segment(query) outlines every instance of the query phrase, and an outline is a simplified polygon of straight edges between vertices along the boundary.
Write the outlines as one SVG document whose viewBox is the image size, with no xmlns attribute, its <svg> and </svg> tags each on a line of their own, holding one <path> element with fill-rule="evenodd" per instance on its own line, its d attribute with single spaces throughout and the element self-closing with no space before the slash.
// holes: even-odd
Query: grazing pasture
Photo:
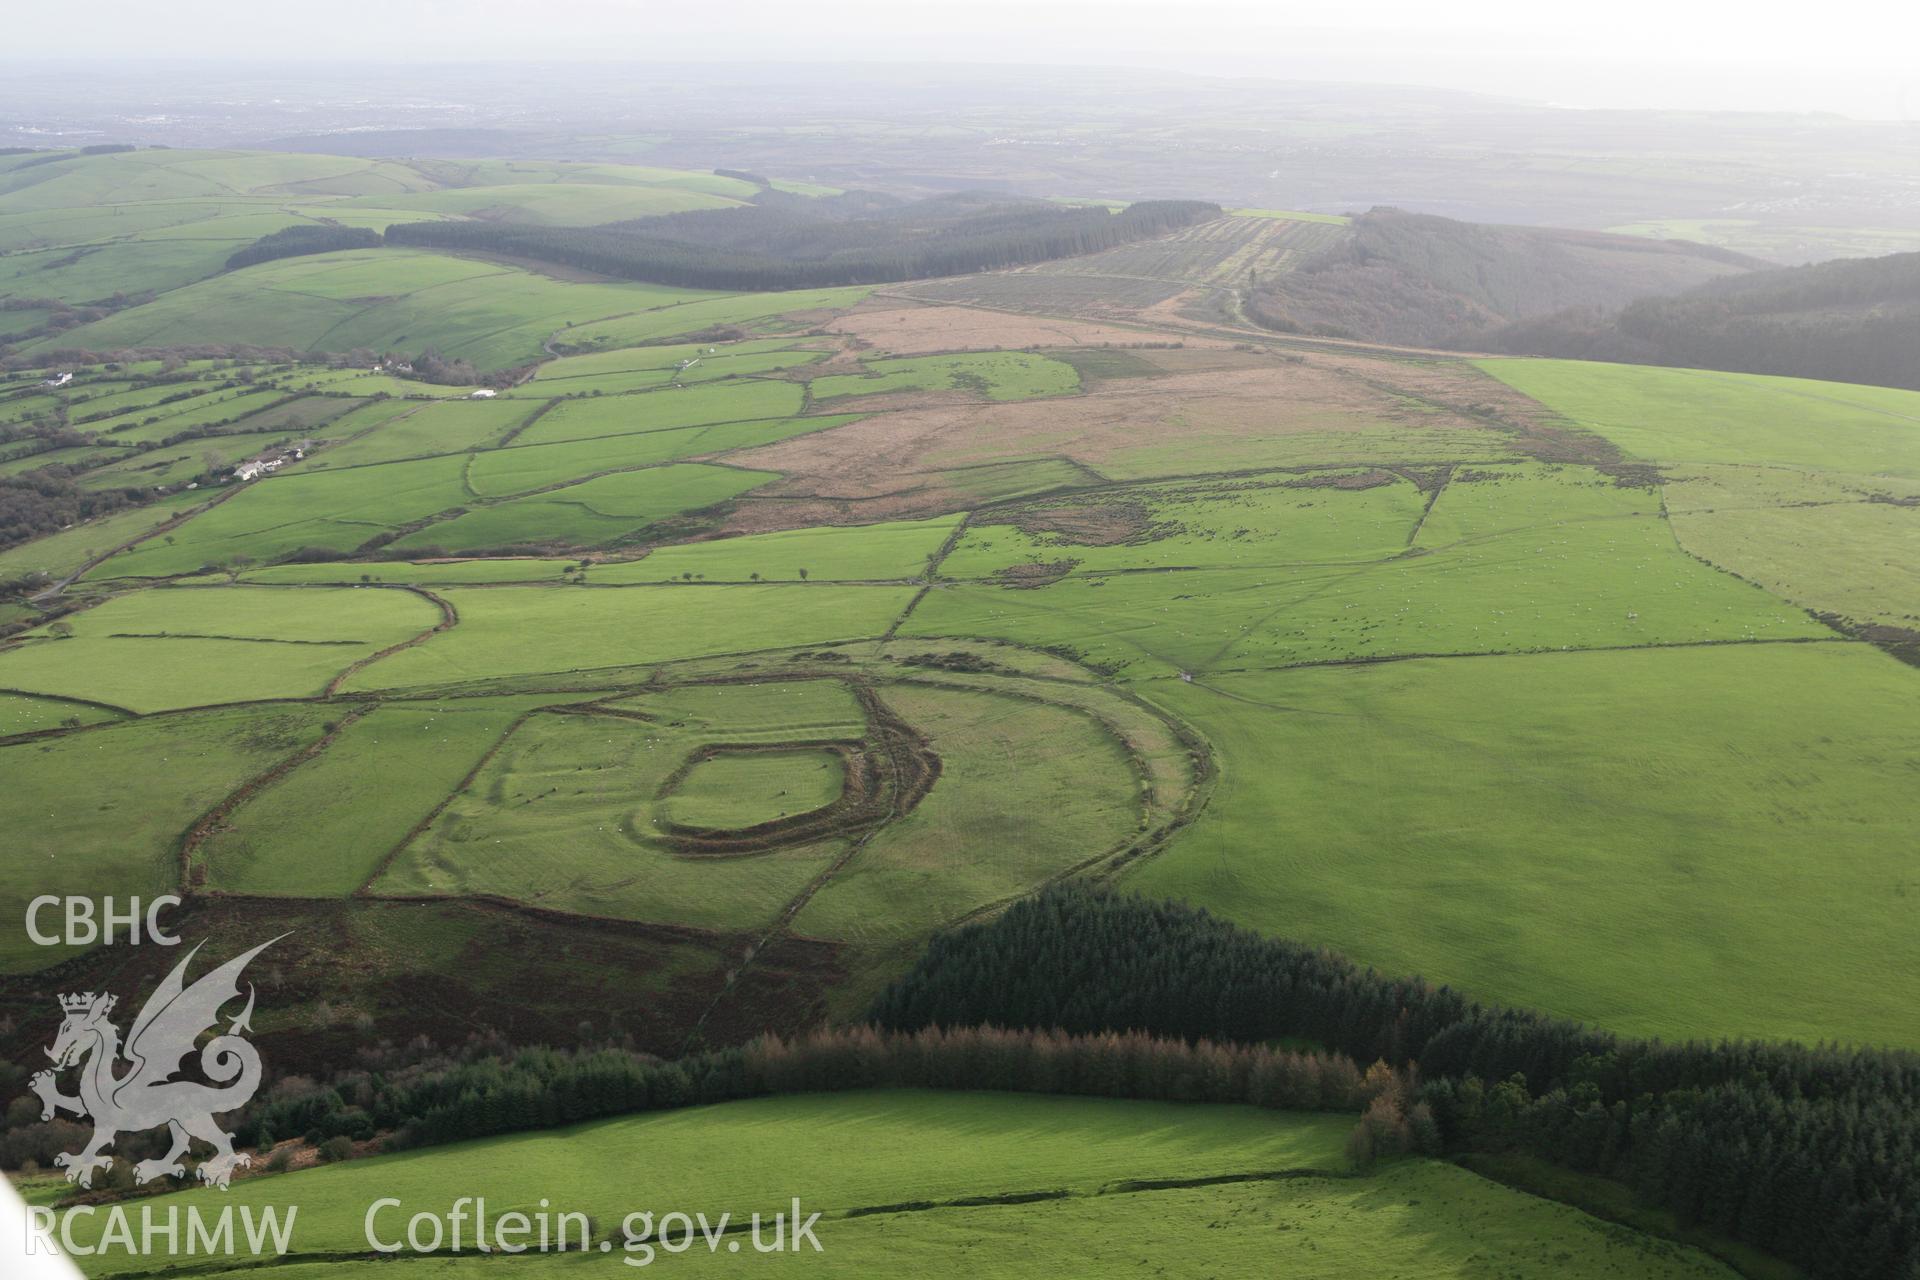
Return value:
<svg viewBox="0 0 1920 1280">
<path fill-rule="evenodd" d="M 276 475 L 251 484 L 169 533 L 143 542 L 110 559 L 93 572 L 101 578 L 153 578 L 196 572 L 206 565 L 231 565 L 276 558 L 308 548 L 344 553 L 400 527 L 459 507 L 470 497 L 461 481 L 464 458 L 452 456 L 391 463 L 335 473 L 317 472 Z"/>
<path fill-rule="evenodd" d="M 82 445 L 21 454 L 16 457 L 0 461 L 0 477 L 18 476 L 52 465 L 84 469 L 120 460 L 128 456 L 127 450 L 110 445 L 88 446 Z"/>
<path fill-rule="evenodd" d="M 183 512 L 206 502 L 210 495 L 203 492 L 182 492 L 157 499 L 154 503 L 116 513 L 0 551 L 0 581 L 15 580 L 33 573 L 57 578 L 72 573 L 96 557 L 103 556 L 120 545 L 142 537 Z"/>
<path fill-rule="evenodd" d="M 773 849 L 748 857 L 686 857 L 654 838 L 653 800 L 701 741 L 690 733 L 609 713 L 531 716 L 502 742 L 480 773 L 372 884 L 376 891 L 442 895 L 493 893 L 558 909 L 705 928 L 762 930 L 771 927 L 784 907 L 833 864 L 845 847 L 835 838 Z"/>
<path fill-rule="evenodd" d="M 549 696 L 387 704 L 337 713 L 325 750 L 300 762 L 252 792 L 191 850 L 190 875 L 218 891 L 294 897 L 348 895 L 375 875 L 385 857 L 431 816 L 523 714 L 556 700 Z"/>
<path fill-rule="evenodd" d="M 251 414 L 265 416 L 265 411 L 299 403 L 286 393 L 275 389 L 258 389 L 198 397 L 180 404 L 163 406 L 158 413 L 138 411 L 88 426 L 121 443 L 142 443 L 166 441 L 197 428 L 222 427 L 251 420 Z M 352 408 L 352 401 L 315 401 L 308 410 L 318 417 Z"/>
<path fill-rule="evenodd" d="M 694 579 L 720 582 L 867 581 L 910 579 L 923 576 L 949 536 L 959 527 L 958 516 L 832 528 L 811 528 L 660 547 L 639 560 L 611 562 L 590 568 L 589 579 L 596 584 L 619 584 Z"/>
<path fill-rule="evenodd" d="M 1421 654 L 1517 652 L 1759 640 L 1818 639 L 1832 634 L 1803 611 L 1688 556 L 1677 545 L 1652 492 L 1622 488 L 1584 468 L 1467 470 L 1440 493 L 1410 549 L 1371 559 L 1340 563 L 1342 548 L 1324 542 L 1298 566 L 1197 568 L 1143 575 L 1076 572 L 1062 581 L 1009 575 L 1004 585 L 962 584 L 932 593 L 903 628 L 905 635 L 989 634 L 1026 643 L 1064 644 L 1134 674 L 1279 667 Z M 1364 495 L 1391 492 L 1382 486 L 1324 498 L 1334 519 L 1314 522 L 1332 539 L 1369 534 L 1364 519 L 1338 523 L 1343 503 L 1364 512 Z M 1042 567 L 1093 558 L 1102 550 L 1057 543 L 1020 549 Z M 961 573 L 982 563 L 969 555 L 943 563 L 942 573 Z M 1181 534 L 1159 555 L 1179 556 Z M 990 528 L 978 534 L 983 542 L 1008 536 Z"/>
<path fill-rule="evenodd" d="M 391 544 L 397 550 L 432 548 L 454 553 L 526 545 L 595 546 L 616 541 L 664 518 L 715 506 L 775 477 L 768 473 L 699 464 L 674 464 L 661 467 L 612 473 L 563 487 L 472 509 L 451 518 L 425 525 Z"/>
<path fill-rule="evenodd" d="M 0 791 L 0 822 L 8 832 L 9 875 L 0 881 L 0 908 L 15 922 L 23 920 L 28 899 L 43 894 L 120 898 L 168 893 L 179 883 L 178 845 L 182 832 L 211 807 L 249 779 L 320 738 L 325 711 L 311 706 L 269 704 L 94 726 L 45 740 L 0 744 L 0 768 L 8 782 Z M 10 972 L 36 971 L 84 948 L 35 946 L 20 927 L 0 936 L 0 969 Z"/>
<path fill-rule="evenodd" d="M 184 893 L 194 937 L 284 936 L 263 1055 L 305 1074 L 371 1043 L 629 1044 L 664 1057 L 857 1016 L 930 937 L 1070 878 L 1189 901 L 1261 931 L 1490 1000 L 1671 1040 L 1776 1036 L 1920 1048 L 1920 951 L 1910 923 L 1913 780 L 1920 771 L 1920 600 L 1920 395 L 1781 379 L 1419 352 L 1248 328 L 1241 294 L 1349 235 L 1342 219 L 1260 210 L 1043 266 L 893 286 L 751 294 L 665 288 L 391 245 L 223 267 L 230 252 L 289 226 L 471 218 L 553 226 L 762 200 L 760 181 L 611 164 L 139 152 L 0 166 L 0 292 L 26 301 L 16 355 L 95 347 L 85 362 L 0 376 L 0 471 L 12 499 L 0 559 L 0 821 L 12 833 L 0 914 L 33 893 Z M 437 1208 L 453 1185 L 506 1207 L 553 1195 L 611 1222 L 648 1200 L 737 1213 L 816 1196 L 834 1233 L 825 1273 L 1161 1269 L 1546 1276 L 1725 1276 L 1716 1262 L 1426 1159 L 1348 1167 L 1349 1116 L 908 1091 L 759 1100 L 366 1159 L 234 1186 L 241 1204 L 300 1194 L 302 1235 L 288 1280 L 355 1265 L 368 1187 Z M 130 989 L 161 957 L 32 949 L 0 940 L 0 968 Z M 299 442 L 305 456 L 247 482 L 232 464 Z M 406 1263 L 424 1275 L 484 1265 L 447 1256 Z M 102 304 L 81 323 L 34 293 Z"/>
<path fill-rule="evenodd" d="M 610 591 L 525 586 L 452 588 L 440 593 L 459 612 L 459 626 L 359 670 L 345 687 L 364 690 L 487 679 L 498 676 L 571 673 L 666 662 L 714 653 L 745 653 L 879 636 L 915 595 L 910 586 L 733 585 Z"/>
<path fill-rule="evenodd" d="M 871 291 L 865 286 L 707 297 L 647 311 L 635 309 L 589 321 L 571 321 L 555 335 L 554 346 L 567 355 L 638 346 L 698 334 L 717 327 L 740 326 L 762 331 L 800 333 L 805 327 L 787 317 L 844 308 L 859 302 Z"/>
<path fill-rule="evenodd" d="M 248 583 L 281 585 L 374 583 L 419 585 L 428 587 L 497 582 L 559 582 L 579 561 L 517 557 L 479 559 L 434 559 L 422 561 L 333 561 L 307 564 L 289 563 L 235 574 L 233 580 Z M 180 580 L 189 584 L 223 580 L 229 575 L 217 574 Z"/>
<path fill-rule="evenodd" d="M 844 416 L 777 419 L 651 430 L 545 444 L 520 444 L 476 454 L 469 465 L 466 482 L 482 497 L 501 496 L 609 471 L 655 465 L 679 459 L 725 453 L 762 446 L 814 431 L 827 430 L 854 419 Z"/>
<path fill-rule="evenodd" d="M 1649 1036 L 1837 1039 L 1920 1047 L 1910 990 L 1920 963 L 1906 919 L 1906 777 L 1920 761 L 1920 690 L 1908 669 L 1865 645 L 1829 642 L 1429 660 L 1153 681 L 1148 695 L 1200 728 L 1223 761 L 1221 783 L 1190 835 L 1128 877 L 1130 887 L 1197 903 L 1278 936 L 1316 938 L 1389 972 L 1417 972 L 1486 997 Z"/>
<path fill-rule="evenodd" d="M 428 629 L 439 618 L 435 607 L 408 591 L 336 588 L 291 593 L 264 588 L 185 588 L 129 593 L 26 634 L 17 644 L 0 652 L 0 687 L 89 699 L 138 711 L 318 694 L 330 678 L 358 660 Z"/>
<path fill-rule="evenodd" d="M 1692 466 L 1663 486 L 1675 535 L 1689 552 L 1818 614 L 1840 615 L 1851 623 L 1913 629 L 1920 621 L 1920 481 L 1777 468 Z"/>
<path fill-rule="evenodd" d="M 798 749 L 723 753 L 698 763 L 667 792 L 657 810 L 661 818 L 678 826 L 735 830 L 823 808 L 841 795 L 845 786 L 845 770 L 841 756 L 830 750 Z"/>
<path fill-rule="evenodd" d="M 943 578 L 988 577 L 1022 565 L 1071 562 L 1074 572 L 1281 565 L 1381 560 L 1404 553 L 1427 501 L 1412 479 L 1385 471 L 1334 471 L 1305 474 L 1277 473 L 1204 484 L 1114 488 L 1095 496 L 1054 498 L 1001 512 L 1005 523 L 977 516 L 940 567 Z"/>
<path fill-rule="evenodd" d="M 748 381 L 596 399 L 565 401 L 533 421 L 515 440 L 525 445 L 654 432 L 707 424 L 737 422 L 785 417 L 800 413 L 804 395 L 798 384 L 770 381 Z"/>
<path fill-rule="evenodd" d="M 536 394 L 565 394 L 581 386 L 589 390 L 600 385 L 600 379 L 626 374 L 649 374 L 661 382 L 705 376 L 723 377 L 738 373 L 785 367 L 788 357 L 797 362 L 821 357 L 823 351 L 797 350 L 789 339 L 764 339 L 715 343 L 672 343 L 610 350 L 591 354 L 560 357 L 542 364 L 531 381 Z M 783 363 L 762 366 L 761 359 L 780 356 Z M 715 371 L 704 375 L 695 374 L 697 369 Z"/>
<path fill-rule="evenodd" d="M 1071 365 L 1048 357 L 1025 352 L 994 352 L 969 355 L 900 358 L 865 362 L 867 374 L 818 377 L 808 385 L 815 402 L 841 397 L 885 394 L 906 390 L 965 392 L 995 401 L 1025 400 L 1072 393 L 1079 389 L 1079 376 Z"/>
<path fill-rule="evenodd" d="M 802 910 L 794 926 L 805 934 L 876 944 L 911 939 L 970 911 L 1022 893 L 1047 878 L 1113 851 L 1139 829 L 1142 799 L 1125 748 L 1100 721 L 1073 709 L 1017 694 L 903 684 L 885 689 L 886 703 L 927 737 L 943 763 L 939 782 L 914 811 L 880 831 Z"/>
<path fill-rule="evenodd" d="M 300 1195 L 300 1249 L 323 1254 L 366 1247 L 363 1224 L 371 1185 L 407 1204 L 445 1206 L 452 1185 L 497 1205 L 532 1204 L 543 1195 L 614 1226 L 636 1204 L 681 1204 L 714 1217 L 789 1210 L 798 1188 L 808 1208 L 834 1214 L 869 1207 L 1053 1189 L 1089 1194 L 1127 1179 L 1198 1179 L 1232 1172 L 1298 1170 L 1343 1171 L 1341 1146 L 1352 1118 L 1207 1106 L 1028 1095 L 892 1090 L 758 1099 L 595 1122 L 546 1133 L 514 1135 L 299 1172 L 276 1187 L 274 1179 L 236 1180 L 230 1198 L 236 1207 L 281 1202 L 273 1196 Z M 830 1222 L 819 1233 L 831 1258 Z M 618 1180 L 587 1174 L 620 1169 Z"/>
<path fill-rule="evenodd" d="M 609 705 L 643 712 L 661 723 L 697 726 L 696 731 L 729 742 L 782 742 L 859 738 L 866 729 L 866 713 L 848 685 L 837 679 L 812 678 L 687 684 L 651 688 L 642 694 L 612 700 Z"/>
<path fill-rule="evenodd" d="M 98 349 L 163 343 L 250 343 L 313 351 L 431 347 L 489 370 L 539 360 L 544 339 L 582 315 L 628 316 L 712 295 L 645 285 L 567 282 L 509 265 L 396 248 L 345 251 L 278 260 L 172 290 L 153 301 L 62 334 L 61 343 Z"/>
<path fill-rule="evenodd" d="M 0 693 L 0 739 L 50 729 L 102 723 L 123 718 L 123 713 L 97 704 L 12 693 Z"/>
<path fill-rule="evenodd" d="M 280 1264 L 293 1280 L 315 1278 L 337 1265 L 302 1258 L 363 1246 L 365 1206 L 380 1195 L 397 1197 L 408 1211 L 422 1205 L 441 1213 L 453 1193 L 484 1195 L 490 1206 L 549 1201 L 591 1215 L 622 1257 L 621 1221 L 633 1204 L 667 1204 L 737 1225 L 761 1212 L 764 1238 L 799 1186 L 822 1252 L 802 1246 L 805 1269 L 829 1276 L 862 1276 L 895 1268 L 1013 1278 L 1055 1275 L 1065 1254 L 1084 1272 L 1184 1266 L 1197 1255 L 1229 1271 L 1275 1269 L 1299 1276 L 1497 1274 L 1521 1280 L 1593 1280 L 1627 1274 L 1654 1280 L 1728 1280 L 1736 1273 L 1697 1250 L 1642 1235 L 1433 1160 L 1401 1161 L 1353 1177 L 1341 1152 L 1346 1117 L 1066 1097 L 889 1091 L 759 1099 L 589 1124 L 545 1135 L 520 1135 L 322 1168 L 233 1187 L 238 1209 L 297 1195 L 302 1208 L 298 1250 Z M 697 1235 L 679 1266 L 718 1276 L 765 1272 L 775 1258 L 708 1247 Z M 462 1280 L 498 1264 L 472 1253 L 409 1261 L 435 1280 Z M 572 1274 L 588 1263 L 577 1254 L 528 1255 L 513 1265 L 540 1277 Z M 587 1168 L 617 1169 L 619 1187 L 591 1184 Z"/>
<path fill-rule="evenodd" d="M 276 446 L 288 444 L 296 438 L 291 432 L 280 430 L 203 437 L 149 451 L 139 452 L 91 470 L 79 481 L 86 488 L 133 486 L 169 487 L 221 475 L 238 462 Z"/>
<path fill-rule="evenodd" d="M 1920 480 L 1920 392 L 1737 373 L 1530 359 L 1480 361 L 1481 368 L 1582 426 L 1606 437 L 1632 457 L 1663 464 L 1719 463 L 1776 466 Z"/>
<path fill-rule="evenodd" d="M 382 405 L 384 421 L 374 429 L 330 447 L 307 469 L 334 469 L 464 452 L 488 447 L 526 420 L 534 410 L 525 404 L 499 400 L 453 400 L 406 406 Z"/>
</svg>

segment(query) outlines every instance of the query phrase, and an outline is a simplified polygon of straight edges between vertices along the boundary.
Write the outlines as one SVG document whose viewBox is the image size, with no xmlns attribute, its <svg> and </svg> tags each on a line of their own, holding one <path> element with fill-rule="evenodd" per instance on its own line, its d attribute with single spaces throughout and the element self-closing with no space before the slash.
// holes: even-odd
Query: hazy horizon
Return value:
<svg viewBox="0 0 1920 1280">
<path fill-rule="evenodd" d="M 1920 73 L 1904 53 L 1920 42 L 1920 16 L 1849 1 L 1824 7 L 1819 23 L 1786 6 L 1658 5 L 1642 0 L 1612 6 L 1604 24 L 1507 0 L 1481 0 L 1449 8 L 1439 25 L 1430 6 L 1387 0 L 1362 12 L 1291 17 L 1241 0 L 1208 0 L 1184 6 L 1075 0 L 946 0 L 909 6 L 838 0 L 800 10 L 762 0 L 730 0 L 697 8 L 584 0 L 561 22 L 494 0 L 459 6 L 342 0 L 322 23 L 229 0 L 194 0 L 162 11 L 123 0 L 105 0 L 91 11 L 84 56 L 69 53 L 70 20 L 46 11 L 11 17 L 15 65 L 142 63 L 391 65 L 397 63 L 781 64 L 799 62 L 1136 68 L 1230 79 L 1405 85 L 1465 91 L 1569 108 L 1826 113 L 1876 120 L 1920 120 Z"/>
</svg>

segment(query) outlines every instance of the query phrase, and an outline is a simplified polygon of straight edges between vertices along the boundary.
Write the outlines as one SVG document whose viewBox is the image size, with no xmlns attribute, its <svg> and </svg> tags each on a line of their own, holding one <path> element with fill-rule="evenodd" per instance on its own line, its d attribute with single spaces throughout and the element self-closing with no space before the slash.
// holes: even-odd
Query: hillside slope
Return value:
<svg viewBox="0 0 1920 1280">
<path fill-rule="evenodd" d="M 1246 313 L 1260 324 L 1282 332 L 1312 332 L 1418 345 L 1454 345 L 1501 326 L 1578 307 L 1616 308 L 1648 295 L 1671 294 L 1724 277 L 1744 275 L 1767 264 L 1710 246 L 1562 229 L 1482 225 L 1381 207 L 1354 219 L 1351 235 L 1291 273 L 1256 282 L 1246 302 Z"/>
<path fill-rule="evenodd" d="M 1639 299 L 1616 311 L 1588 308 L 1515 323 L 1478 340 L 1495 351 L 1621 362 L 1661 364 L 1920 388 L 1920 252 L 1869 259 L 1848 259 L 1761 273 L 1707 284 L 1675 297 Z"/>
</svg>

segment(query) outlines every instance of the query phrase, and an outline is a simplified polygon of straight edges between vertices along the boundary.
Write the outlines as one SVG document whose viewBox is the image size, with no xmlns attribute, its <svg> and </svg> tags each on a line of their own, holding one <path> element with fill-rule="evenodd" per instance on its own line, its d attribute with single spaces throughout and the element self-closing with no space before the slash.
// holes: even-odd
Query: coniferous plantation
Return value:
<svg viewBox="0 0 1920 1280">
<path fill-rule="evenodd" d="M 408 0 L 341 20 L 210 0 L 189 24 L 107 0 L 78 33 L 35 10 L 9 16 L 0 81 L 0 1276 L 152 1280 L 584 1280 L 657 1264 L 694 1275 L 1580 1280 L 1920 1280 L 1920 661 L 1920 220 L 1899 15 L 1727 16 L 1451 7 L 1443 17 L 1244 6 L 925 7 L 463 8 L 457 24 Z"/>
<path fill-rule="evenodd" d="M 379 233 L 370 228 L 317 225 L 295 225 L 270 233 L 230 256 L 225 263 L 227 270 L 236 270 L 259 263 L 290 257 L 349 249 L 371 247 L 382 242 Z"/>
<path fill-rule="evenodd" d="M 1442 986 L 1382 976 L 1327 950 L 1261 937 L 1193 909 L 1094 890 L 1061 889 L 1015 905 L 993 922 L 937 937 L 917 967 L 883 994 L 872 1012 L 877 1025 L 897 1031 L 944 1026 L 1055 1028 L 1083 1035 L 1122 1031 L 1204 1042 L 1305 1041 L 1419 1076 L 1418 1097 L 1447 1151 L 1523 1152 L 1572 1169 L 1626 1181 L 1645 1201 L 1830 1277 L 1910 1274 L 1920 1262 L 1920 1226 L 1911 1210 L 1920 1173 L 1920 1058 L 1911 1053 L 1744 1041 L 1674 1044 L 1624 1038 L 1536 1012 L 1484 1006 Z"/>
<path fill-rule="evenodd" d="M 937 198 L 869 211 L 867 201 L 854 202 L 849 216 L 835 216 L 841 209 L 795 208 L 796 202 L 677 214 L 588 228 L 497 226 L 468 223 L 404 223 L 387 228 L 388 243 L 515 255 L 621 278 L 694 288 L 745 290 L 799 289 L 890 282 L 1015 267 L 1097 252 L 1179 230 L 1221 212 L 1217 205 L 1191 200 L 1140 201 L 1114 213 L 1103 207 L 1071 208 L 961 196 Z"/>
<path fill-rule="evenodd" d="M 1774 270 L 1715 281 L 1667 298 L 1640 298 L 1617 310 L 1576 309 L 1511 324 L 1484 335 L 1479 343 L 1491 350 L 1586 359 L 1698 367 L 1913 388 L 1920 386 L 1913 353 L 1920 348 L 1920 254 L 1908 253 L 1865 262 L 1845 260 Z"/>
</svg>

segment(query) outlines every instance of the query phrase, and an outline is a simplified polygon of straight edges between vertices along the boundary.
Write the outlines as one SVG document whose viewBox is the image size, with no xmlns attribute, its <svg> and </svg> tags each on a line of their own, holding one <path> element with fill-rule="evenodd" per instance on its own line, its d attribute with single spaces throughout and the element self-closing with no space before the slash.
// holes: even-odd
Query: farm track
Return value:
<svg viewBox="0 0 1920 1280">
<path fill-rule="evenodd" d="M 162 536 L 194 517 L 229 499 L 255 481 L 230 487 L 217 494 L 206 503 L 189 508 L 148 530 L 93 557 L 62 579 L 29 599 L 33 603 L 56 599 L 72 584 L 111 557 L 141 544 L 157 536 Z"/>
</svg>

